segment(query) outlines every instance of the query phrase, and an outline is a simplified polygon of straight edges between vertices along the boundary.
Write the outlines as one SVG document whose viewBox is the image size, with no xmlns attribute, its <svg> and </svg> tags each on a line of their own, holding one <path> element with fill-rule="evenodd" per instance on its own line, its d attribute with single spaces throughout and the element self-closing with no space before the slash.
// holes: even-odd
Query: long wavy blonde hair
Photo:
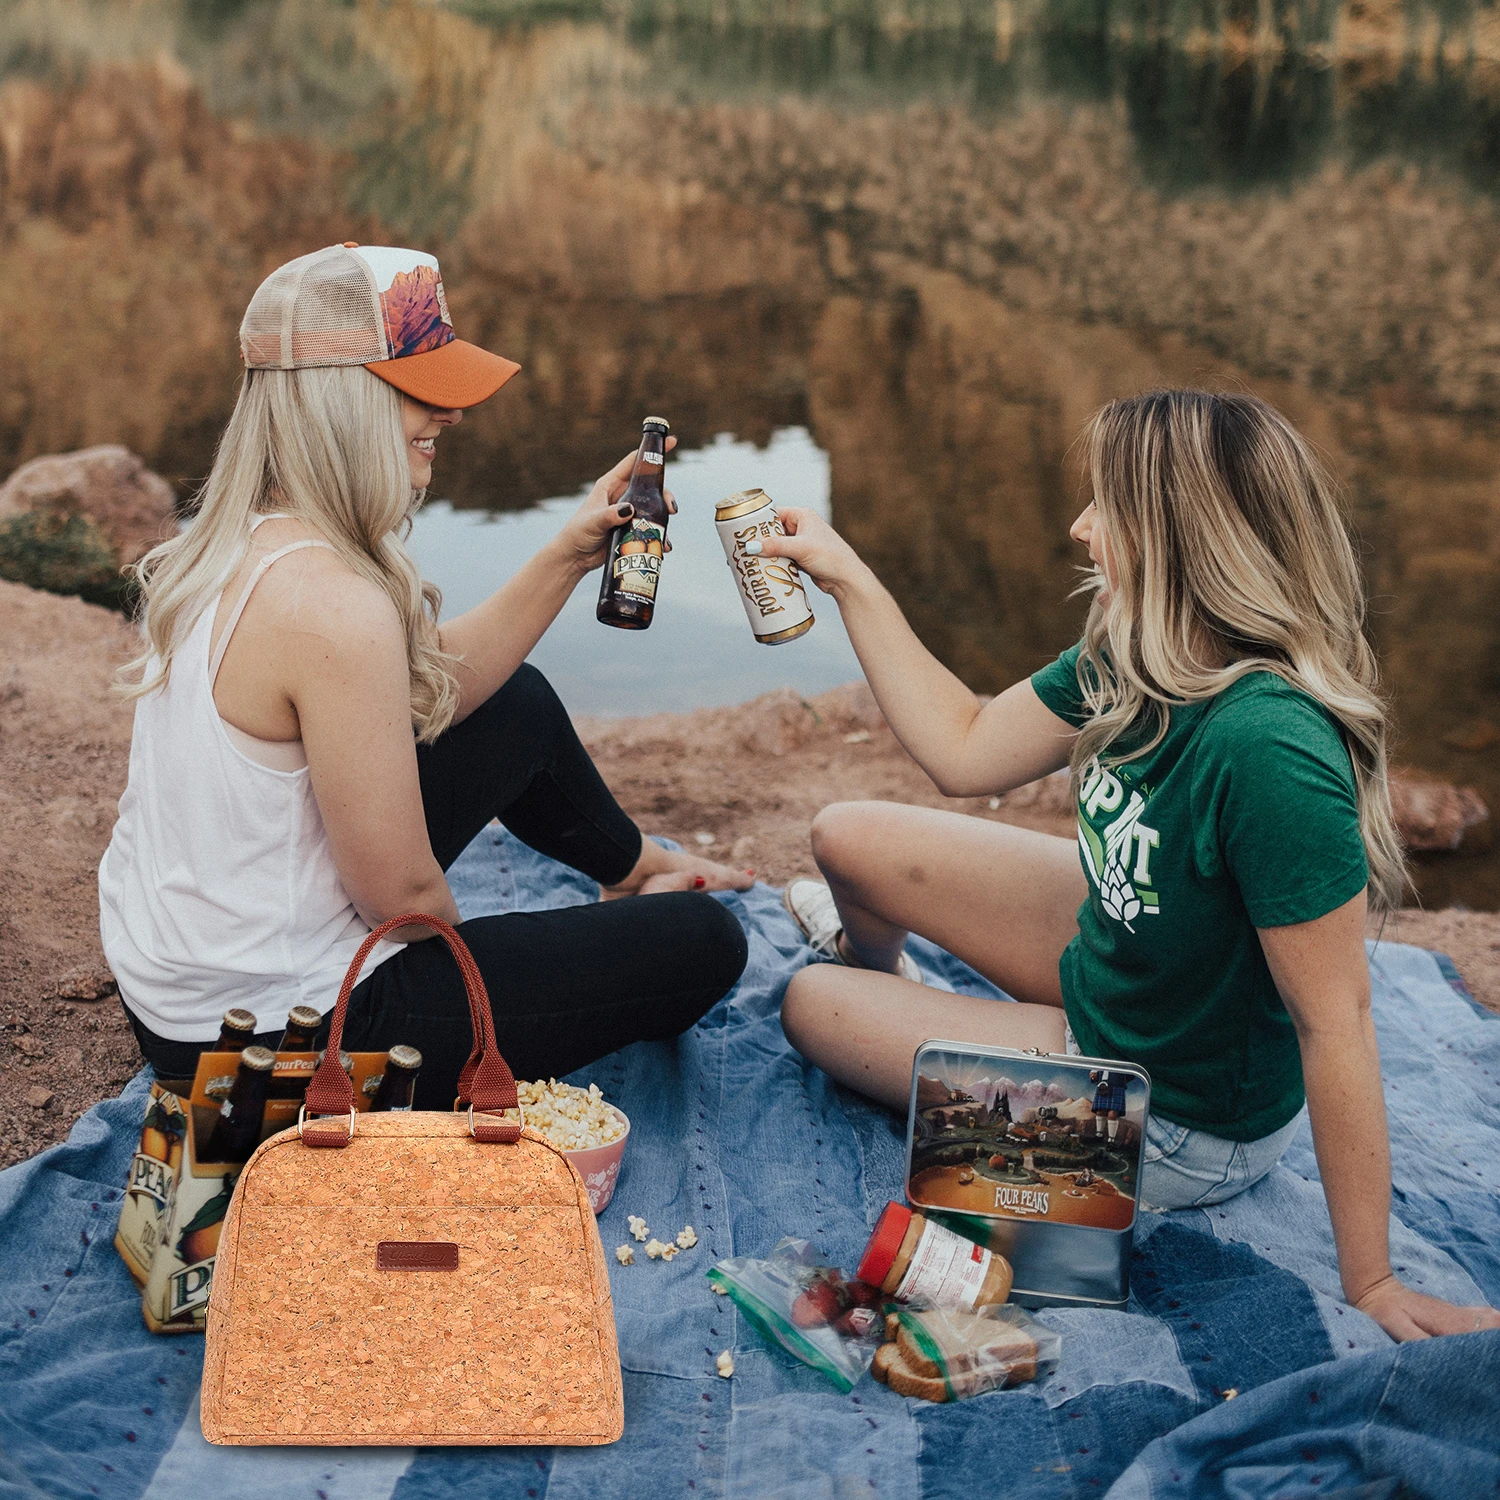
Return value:
<svg viewBox="0 0 1500 1500">
<path fill-rule="evenodd" d="M 1377 910 L 1398 906 L 1408 883 L 1387 782 L 1387 707 L 1379 691 L 1377 661 L 1364 633 L 1365 595 L 1334 484 L 1299 432 L 1276 410 L 1252 396 L 1166 389 L 1112 402 L 1095 415 L 1085 435 L 1088 466 L 1113 584 L 1106 603 L 1099 602 L 1099 574 L 1083 585 L 1096 590 L 1078 658 L 1078 681 L 1091 716 L 1076 738 L 1070 759 L 1075 795 L 1085 768 L 1099 755 L 1121 763 L 1148 753 L 1167 732 L 1172 706 L 1212 697 L 1252 671 L 1272 671 L 1325 707 L 1340 729 L 1352 760 L 1362 836 L 1370 869 L 1370 901 Z"/>
<path fill-rule="evenodd" d="M 253 515 L 271 510 L 291 513 L 326 539 L 349 568 L 383 588 L 399 612 L 406 637 L 413 725 L 419 741 L 431 742 L 451 723 L 459 700 L 454 657 L 442 650 L 436 625 L 442 594 L 422 579 L 402 539 L 424 494 L 412 490 L 399 391 L 360 366 L 283 370 L 248 370 L 207 479 L 196 497 L 196 516 L 182 533 L 152 549 L 130 570 L 141 594 L 138 615 L 149 644 L 121 673 L 121 685 L 129 696 L 143 696 L 166 683 L 176 647 L 246 557 Z"/>
</svg>

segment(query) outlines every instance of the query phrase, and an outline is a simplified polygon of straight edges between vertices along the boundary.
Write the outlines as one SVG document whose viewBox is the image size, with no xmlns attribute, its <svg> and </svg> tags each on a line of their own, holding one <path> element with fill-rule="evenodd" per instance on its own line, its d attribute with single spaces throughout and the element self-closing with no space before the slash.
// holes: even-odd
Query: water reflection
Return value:
<svg viewBox="0 0 1500 1500">
<path fill-rule="evenodd" d="M 1175 188 L 1221 183 L 1236 187 L 1295 179 L 1313 170 L 1327 151 L 1334 128 L 1335 77 L 1332 71 L 1294 53 L 1257 64 L 1187 57 L 1165 43 L 1132 50 L 1123 63 L 1122 92 L 1138 154 L 1148 173 Z"/>
<path fill-rule="evenodd" d="M 1401 715 L 1405 761 L 1478 786 L 1500 808 L 1500 765 L 1470 728 L 1500 719 L 1500 211 L 1500 89 L 1484 46 L 1467 59 L 1442 43 L 1479 11 L 1432 19 L 1432 46 L 1358 49 L 1351 16 L 1317 5 L 952 2 L 951 24 L 888 28 L 834 4 L 826 26 L 751 25 L 747 3 L 714 4 L 727 24 L 639 9 L 499 25 L 433 5 L 141 0 L 129 7 L 17 0 L 0 17 L 0 470 L 39 452 L 124 440 L 182 486 L 205 471 L 233 395 L 237 318 L 260 276 L 290 255 L 342 239 L 424 244 L 442 256 L 459 331 L 521 361 L 525 373 L 445 441 L 440 486 L 456 508 L 423 520 L 418 539 L 454 605 L 504 577 L 525 532 L 629 447 L 644 412 L 662 409 L 709 466 L 704 503 L 784 461 L 780 489 L 820 495 L 941 657 L 981 691 L 1001 689 L 1074 639 L 1081 617 L 1067 527 L 1078 502 L 1069 444 L 1099 402 L 1152 384 L 1228 381 L 1279 403 L 1330 456 L 1361 528 L 1378 640 Z M 677 606 L 729 611 L 722 648 L 695 627 L 647 635 L 695 645 L 681 660 L 598 665 L 599 626 L 549 642 L 579 710 L 666 708 L 769 686 L 797 648 L 752 647 L 731 590 L 700 600 L 693 582 Z M 1430 866 L 1425 897 L 1500 906 L 1500 856 Z M 839 641 L 826 603 L 796 671 Z"/>
<path fill-rule="evenodd" d="M 844 108 L 958 107 L 984 118 L 1015 111 L 1037 97 L 1122 106 L 1140 167 L 1150 178 L 1175 191 L 1205 185 L 1236 189 L 1303 179 L 1331 156 L 1362 163 L 1386 157 L 1456 172 L 1488 195 L 1500 188 L 1500 76 L 1495 58 L 1395 55 L 1349 58 L 1330 56 L 1334 5 L 1288 7 L 1273 35 L 1308 39 L 1319 51 L 1292 47 L 1256 52 L 1224 44 L 1224 28 L 1210 29 L 1212 16 L 1174 11 L 1165 24 L 1132 25 L 1119 6 L 1077 6 L 1055 2 L 1033 10 L 1035 23 L 1022 34 L 1004 38 L 988 28 L 900 31 L 875 26 L 790 27 L 693 25 L 634 11 L 626 32 L 679 94 L 720 99 L 794 95 L 832 102 Z"/>
</svg>

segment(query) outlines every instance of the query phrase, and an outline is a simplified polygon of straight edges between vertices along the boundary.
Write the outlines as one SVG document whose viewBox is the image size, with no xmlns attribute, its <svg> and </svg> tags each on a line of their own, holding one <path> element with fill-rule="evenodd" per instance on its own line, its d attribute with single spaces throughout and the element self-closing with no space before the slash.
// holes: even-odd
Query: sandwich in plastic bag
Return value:
<svg viewBox="0 0 1500 1500">
<path fill-rule="evenodd" d="M 888 1317 L 885 1328 L 890 1337 L 876 1352 L 871 1373 L 899 1394 L 937 1402 L 963 1399 L 1046 1376 L 1057 1366 L 1061 1337 L 1018 1307 L 1004 1304 L 981 1307 L 974 1311 L 902 1309 Z"/>
</svg>

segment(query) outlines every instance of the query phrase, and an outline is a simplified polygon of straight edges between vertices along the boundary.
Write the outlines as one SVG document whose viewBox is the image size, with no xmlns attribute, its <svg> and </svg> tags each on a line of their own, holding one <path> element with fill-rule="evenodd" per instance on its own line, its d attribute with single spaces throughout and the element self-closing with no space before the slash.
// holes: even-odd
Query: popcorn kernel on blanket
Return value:
<svg viewBox="0 0 1500 1500">
<path fill-rule="evenodd" d="M 645 1220 L 635 1215 L 629 1215 L 627 1220 L 630 1233 L 637 1242 L 644 1242 L 649 1238 L 650 1234 L 649 1228 Z"/>
<path fill-rule="evenodd" d="M 719 1354 L 716 1359 L 716 1367 L 717 1373 L 721 1378 L 730 1379 L 734 1373 L 734 1364 L 731 1351 L 726 1349 Z"/>
<path fill-rule="evenodd" d="M 698 1241 L 693 1225 L 688 1224 L 675 1237 L 677 1246 L 683 1250 L 694 1248 Z"/>
<path fill-rule="evenodd" d="M 615 1257 L 622 1266 L 633 1265 L 635 1261 L 634 1249 L 628 1244 L 620 1244 L 615 1251 Z"/>
</svg>

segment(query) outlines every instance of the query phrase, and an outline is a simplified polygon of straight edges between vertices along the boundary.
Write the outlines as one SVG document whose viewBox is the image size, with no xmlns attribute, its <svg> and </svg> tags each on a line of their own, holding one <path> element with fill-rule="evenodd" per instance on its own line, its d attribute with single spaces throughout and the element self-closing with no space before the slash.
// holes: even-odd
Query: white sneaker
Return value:
<svg viewBox="0 0 1500 1500">
<path fill-rule="evenodd" d="M 837 939 L 842 931 L 841 921 L 830 888 L 824 883 L 808 879 L 798 879 L 789 883 L 784 890 L 783 905 L 798 927 L 810 948 L 820 957 L 838 963 L 844 962 L 838 951 Z"/>
<path fill-rule="evenodd" d="M 783 905 L 801 932 L 808 945 L 820 958 L 848 966 L 839 949 L 838 939 L 843 929 L 837 908 L 829 887 L 824 883 L 805 878 L 791 881 L 784 890 Z M 917 983 L 925 983 L 922 972 L 913 958 L 903 950 L 899 962 L 899 975 Z"/>
</svg>

